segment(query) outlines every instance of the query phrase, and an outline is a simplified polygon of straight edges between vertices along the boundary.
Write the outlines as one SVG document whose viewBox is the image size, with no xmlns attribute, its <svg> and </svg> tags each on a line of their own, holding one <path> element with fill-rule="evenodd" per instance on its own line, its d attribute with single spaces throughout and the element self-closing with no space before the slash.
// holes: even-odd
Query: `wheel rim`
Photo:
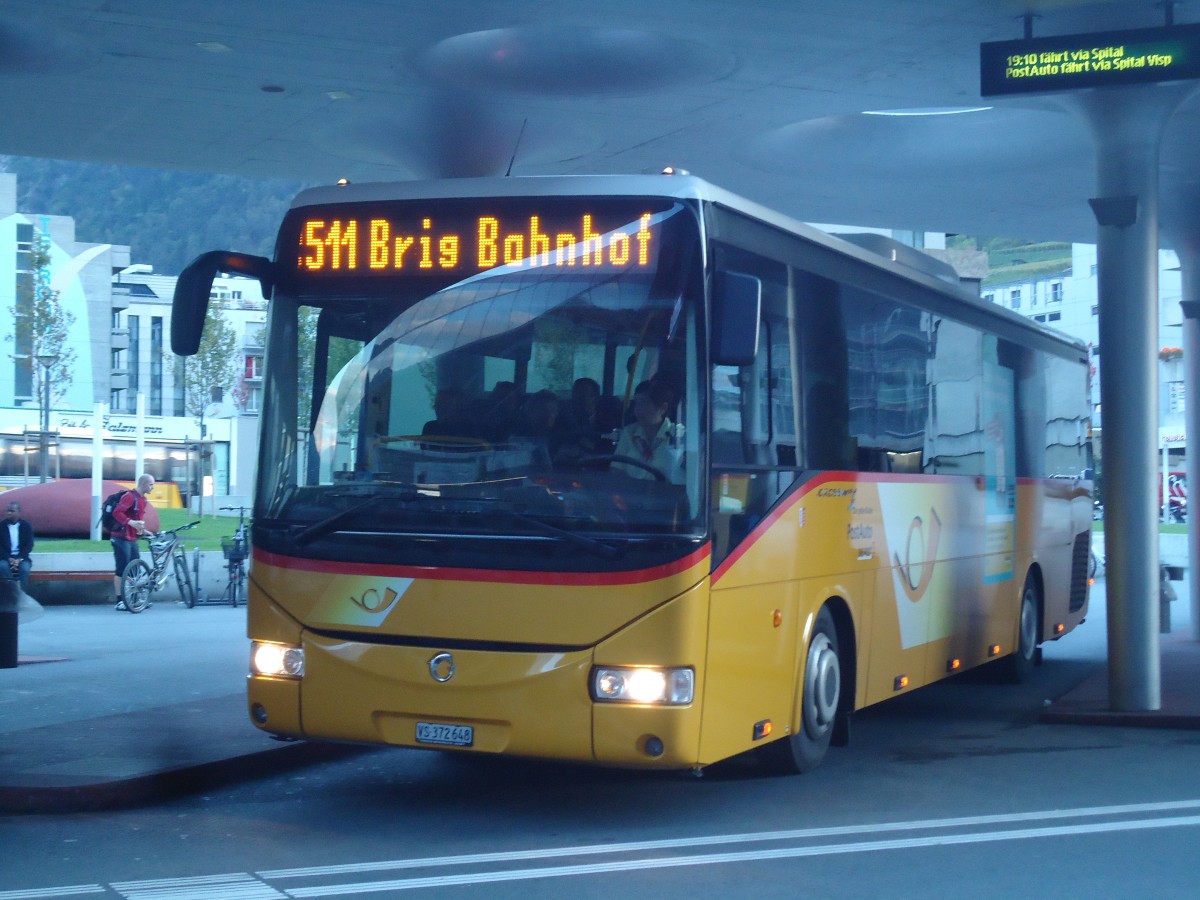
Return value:
<svg viewBox="0 0 1200 900">
<path fill-rule="evenodd" d="M 840 666 L 836 650 L 827 634 L 819 633 L 813 639 L 808 652 L 805 680 L 803 726 L 810 737 L 819 739 L 832 729 L 840 697 Z"/>
<path fill-rule="evenodd" d="M 1037 640 L 1037 614 L 1033 588 L 1027 588 L 1023 595 L 1020 622 L 1020 644 L 1018 649 L 1021 656 L 1027 659 L 1032 658 Z"/>
<path fill-rule="evenodd" d="M 150 574 L 147 567 L 139 564 L 133 573 L 127 573 L 126 581 L 124 586 L 126 606 L 133 611 L 139 611 L 146 605 L 150 591 Z"/>
</svg>

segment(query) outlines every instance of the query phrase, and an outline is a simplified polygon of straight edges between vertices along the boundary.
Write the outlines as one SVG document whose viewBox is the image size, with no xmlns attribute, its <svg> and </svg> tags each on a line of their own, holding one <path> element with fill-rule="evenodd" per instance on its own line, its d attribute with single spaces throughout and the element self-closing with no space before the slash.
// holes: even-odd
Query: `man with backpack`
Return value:
<svg viewBox="0 0 1200 900">
<path fill-rule="evenodd" d="M 125 492 L 112 511 L 113 525 L 110 536 L 115 558 L 114 587 L 117 610 L 126 610 L 122 590 L 122 576 L 130 561 L 139 557 L 138 538 L 145 530 L 145 514 L 148 495 L 155 485 L 155 478 L 149 474 L 142 474 L 138 479 L 136 488 Z"/>
</svg>

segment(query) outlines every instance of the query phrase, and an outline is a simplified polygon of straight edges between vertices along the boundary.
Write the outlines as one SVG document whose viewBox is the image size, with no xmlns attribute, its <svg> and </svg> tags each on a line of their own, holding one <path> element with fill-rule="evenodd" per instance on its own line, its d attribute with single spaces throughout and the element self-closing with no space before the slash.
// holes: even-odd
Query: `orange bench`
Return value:
<svg viewBox="0 0 1200 900">
<path fill-rule="evenodd" d="M 84 570 L 71 570 L 55 571 L 32 569 L 29 574 L 29 580 L 39 582 L 68 581 L 107 581 L 112 579 L 113 575 L 112 571 Z"/>
</svg>

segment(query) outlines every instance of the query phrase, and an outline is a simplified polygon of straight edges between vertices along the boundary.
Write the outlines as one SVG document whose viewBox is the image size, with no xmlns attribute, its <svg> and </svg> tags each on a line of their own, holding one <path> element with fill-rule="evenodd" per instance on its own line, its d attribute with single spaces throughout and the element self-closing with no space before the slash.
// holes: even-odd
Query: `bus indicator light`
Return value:
<svg viewBox="0 0 1200 900">
<path fill-rule="evenodd" d="M 999 656 L 1001 652 L 1001 644 L 994 644 L 989 646 L 988 651 L 988 657 L 994 657 Z"/>
<path fill-rule="evenodd" d="M 899 675 L 894 680 L 894 691 L 899 691 L 909 687 L 909 677 L 906 675 Z"/>
<path fill-rule="evenodd" d="M 754 724 L 752 740 L 760 740 L 767 737 L 773 733 L 773 724 L 772 720 L 763 720 Z"/>
<path fill-rule="evenodd" d="M 953 672 L 959 670 L 961 667 L 962 663 L 961 659 L 956 658 L 948 661 L 947 664 L 947 672 Z"/>
<path fill-rule="evenodd" d="M 1065 631 L 1065 623 L 1056 623 L 1054 627 L 1054 631 L 1055 635 L 1062 635 Z"/>
</svg>

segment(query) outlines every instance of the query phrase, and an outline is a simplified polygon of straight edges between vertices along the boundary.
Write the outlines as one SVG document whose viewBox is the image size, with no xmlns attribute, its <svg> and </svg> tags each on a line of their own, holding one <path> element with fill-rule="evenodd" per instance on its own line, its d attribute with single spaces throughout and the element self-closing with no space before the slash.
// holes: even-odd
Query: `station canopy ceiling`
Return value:
<svg viewBox="0 0 1200 900">
<path fill-rule="evenodd" d="M 617 0 L 508 0 L 504 2 L 367 0 L 6 0 L 0 7 L 0 153 L 325 182 L 346 178 L 356 182 L 486 174 L 644 173 L 675 166 L 806 221 L 1094 243 L 1096 228 L 1086 199 L 1095 195 L 1095 155 L 1087 126 L 1051 95 L 980 98 L 980 43 L 1022 38 L 1028 11 L 1035 36 L 1161 26 L 1167 13 L 1157 0 Z M 1163 199 L 1196 192 L 1200 101 L 1194 93 L 1174 114 L 1163 137 Z M 1176 23 L 1200 23 L 1200 3 L 1172 6 Z"/>
</svg>

